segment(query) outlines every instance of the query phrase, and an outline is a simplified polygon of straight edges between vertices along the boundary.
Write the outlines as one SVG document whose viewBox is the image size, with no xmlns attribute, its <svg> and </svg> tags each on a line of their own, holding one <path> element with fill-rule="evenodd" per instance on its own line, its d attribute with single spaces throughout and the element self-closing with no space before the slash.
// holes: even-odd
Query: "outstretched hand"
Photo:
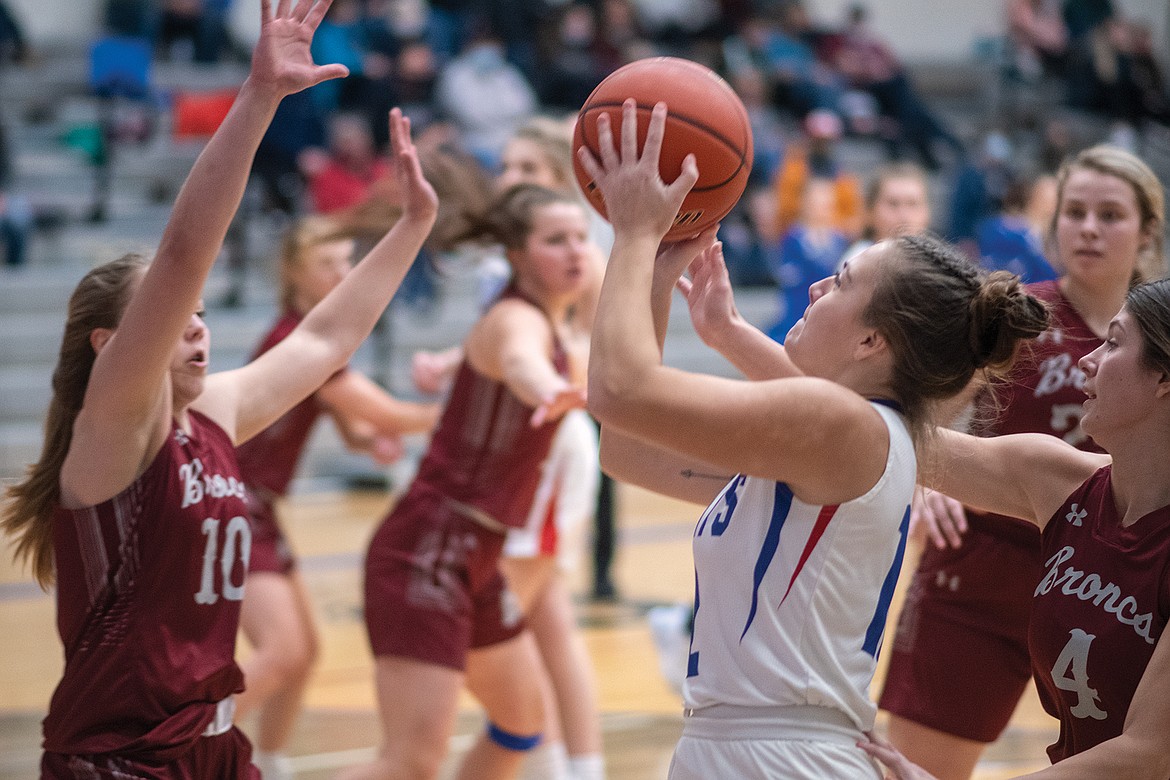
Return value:
<svg viewBox="0 0 1170 780">
<path fill-rule="evenodd" d="M 722 252 L 722 242 L 717 242 L 693 259 L 689 266 L 690 278 L 681 277 L 676 285 L 687 301 L 693 328 L 705 344 L 717 348 L 722 334 L 743 319 L 735 305 L 732 287 Z"/>
<path fill-rule="evenodd" d="M 271 0 L 261 0 L 261 27 L 259 39 L 253 52 L 250 78 L 253 82 L 271 88 L 281 95 L 292 94 L 327 80 L 348 76 L 348 68 L 340 64 L 315 65 L 313 61 L 310 46 L 314 33 L 331 4 L 331 0 L 296 0 L 295 7 L 291 0 L 279 0 L 274 15 Z"/>
<path fill-rule="evenodd" d="M 664 103 L 657 103 L 652 112 L 642 153 L 638 154 L 636 102 L 628 98 L 623 104 L 619 147 L 615 146 L 613 130 L 607 113 L 601 113 L 598 119 L 599 160 L 583 144 L 578 150 L 578 159 L 600 190 L 605 203 L 607 213 L 617 235 L 632 234 L 661 238 L 671 228 L 686 195 L 698 180 L 698 170 L 694 155 L 690 153 L 683 161 L 681 173 L 675 181 L 668 184 L 662 180 L 659 169 L 659 160 L 668 109 Z"/>
<path fill-rule="evenodd" d="M 578 387 L 567 387 L 544 398 L 537 407 L 530 419 L 530 427 L 537 428 L 549 421 L 558 419 L 570 410 L 578 408 L 586 408 L 586 390 Z"/>
<path fill-rule="evenodd" d="M 410 131 L 411 125 L 409 118 L 403 115 L 400 109 L 396 107 L 391 110 L 389 118 L 389 129 L 391 153 L 390 158 L 391 173 L 396 182 L 404 217 L 423 220 L 435 218 L 438 208 L 438 197 L 432 185 L 424 177 L 416 148 L 412 140 Z"/>
</svg>

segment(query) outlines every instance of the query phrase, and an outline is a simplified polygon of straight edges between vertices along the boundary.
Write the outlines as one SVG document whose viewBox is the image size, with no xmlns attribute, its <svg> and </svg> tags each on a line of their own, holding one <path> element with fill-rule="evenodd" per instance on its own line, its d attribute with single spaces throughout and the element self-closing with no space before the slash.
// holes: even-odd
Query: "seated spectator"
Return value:
<svg viewBox="0 0 1170 780">
<path fill-rule="evenodd" d="M 818 60 L 813 49 L 802 36 L 807 30 L 807 19 L 799 3 L 783 5 L 777 12 L 756 13 L 749 17 L 737 33 L 726 38 L 721 45 L 725 71 L 732 75 L 743 69 L 754 68 L 763 73 L 768 82 L 773 99 L 777 106 L 800 118 L 817 108 L 840 113 L 844 85 L 836 73 Z"/>
<path fill-rule="evenodd" d="M 651 51 L 653 47 L 639 23 L 631 0 L 601 0 L 598 46 L 598 53 L 606 70 L 611 71 L 622 65 L 640 58 L 644 52 Z"/>
<path fill-rule="evenodd" d="M 0 191 L 0 248 L 3 252 L 4 264 L 11 268 L 22 267 L 25 263 L 28 238 L 33 228 L 34 216 L 31 205 L 26 197 L 8 192 Z"/>
<path fill-rule="evenodd" d="M 1001 207 L 1009 186 L 1016 176 L 1012 166 L 1013 147 L 1006 135 L 998 131 L 993 131 L 986 134 L 979 146 L 977 155 L 962 165 L 956 175 L 952 192 L 948 238 L 959 245 L 973 260 L 977 255 L 975 246 L 976 226 L 980 221 L 997 212 Z"/>
<path fill-rule="evenodd" d="M 789 228 L 772 254 L 773 272 L 780 287 L 781 311 L 779 318 L 768 331 L 768 336 L 781 343 L 788 331 L 803 314 L 809 303 L 808 290 L 812 284 L 833 274 L 843 254 L 849 245 L 849 238 L 834 227 L 836 191 L 836 184 L 829 179 L 812 178 L 807 181 L 803 194 L 800 220 Z"/>
<path fill-rule="evenodd" d="M 402 41 L 394 65 L 396 88 L 400 107 L 405 115 L 411 119 L 412 129 L 417 135 L 423 134 L 438 119 L 434 104 L 435 86 L 438 74 L 438 58 L 427 42 L 422 38 Z"/>
<path fill-rule="evenodd" d="M 594 9 L 585 2 L 572 2 L 562 10 L 544 54 L 540 90 L 544 106 L 576 111 L 582 106 L 592 91 L 610 71 L 607 60 L 599 51 L 597 21 Z"/>
<path fill-rule="evenodd" d="M 1019 177 L 1008 187 L 1000 212 L 980 221 L 976 227 L 976 238 L 981 265 L 990 271 L 1006 270 L 1019 276 L 1027 283 L 1056 279 L 1059 275 L 1045 257 L 1044 238 L 1056 206 L 1055 198 L 1056 188 L 1055 178 L 1050 175 L 1033 177 Z"/>
<path fill-rule="evenodd" d="M 373 185 L 387 176 L 389 172 L 388 164 L 378 153 L 373 137 L 364 118 L 351 114 L 342 113 L 333 116 L 328 123 L 328 151 L 308 150 L 301 155 L 301 167 L 307 181 L 312 211 L 321 214 L 333 213 L 363 202 L 368 196 Z"/>
<path fill-rule="evenodd" d="M 789 143 L 773 183 L 776 194 L 776 219 L 774 224 L 775 236 L 780 236 L 792 226 L 800 216 L 803 200 L 802 196 L 810 179 L 815 177 L 832 183 L 832 195 L 830 213 L 832 227 L 852 240 L 860 235 L 864 220 L 864 212 L 860 181 L 857 176 L 842 167 L 837 158 L 837 144 L 843 129 L 841 120 L 832 112 L 819 110 L 810 113 L 803 123 L 803 136 L 800 140 Z"/>
<path fill-rule="evenodd" d="M 464 50 L 441 70 L 436 86 L 436 101 L 440 112 L 454 123 L 460 132 L 466 147 L 488 169 L 495 169 L 504 145 L 518 127 L 537 112 L 538 102 L 534 89 L 521 71 L 505 60 L 503 44 L 487 27 L 480 27 Z"/>
<path fill-rule="evenodd" d="M 230 47 L 227 20 L 231 0 L 164 0 L 159 17 L 156 44 L 161 59 L 189 59 L 198 63 L 216 63 Z M 176 54 L 183 50 L 176 47 L 181 43 L 188 47 L 185 55 Z"/>
<path fill-rule="evenodd" d="M 1006 10 L 1008 29 L 1008 39 L 1011 44 L 1011 64 L 1016 74 L 1027 80 L 1034 80 L 1043 75 L 1054 75 L 1063 72 L 1069 37 L 1062 15 L 1060 0 L 1006 0 Z"/>
<path fill-rule="evenodd" d="M 881 114 L 892 119 L 894 123 L 886 132 L 887 148 L 892 158 L 901 159 L 903 143 L 918 154 L 923 165 L 933 171 L 942 167 L 933 145 L 939 140 L 951 148 L 956 158 L 961 160 L 965 153 L 962 143 L 929 108 L 912 84 L 900 61 L 890 48 L 869 26 L 867 9 L 860 4 L 850 8 L 847 24 L 839 37 L 834 53 L 836 66 L 853 87 L 869 93 L 874 99 Z"/>
<path fill-rule="evenodd" d="M 314 61 L 341 63 L 350 70 L 347 77 L 318 84 L 308 90 L 323 117 L 340 110 L 354 113 L 364 117 L 379 147 L 385 146 L 388 132 L 385 119 L 391 107 L 398 104 L 394 79 L 392 55 L 375 47 L 370 34 L 375 27 L 364 14 L 360 0 L 334 0 L 311 43 Z M 386 42 L 384 37 L 374 36 L 382 45 Z"/>
</svg>

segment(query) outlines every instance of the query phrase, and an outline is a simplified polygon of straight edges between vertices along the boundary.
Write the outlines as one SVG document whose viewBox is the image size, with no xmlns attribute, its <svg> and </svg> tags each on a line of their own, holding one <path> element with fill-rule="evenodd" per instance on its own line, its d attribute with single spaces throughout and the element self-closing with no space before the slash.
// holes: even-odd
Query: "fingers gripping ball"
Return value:
<svg viewBox="0 0 1170 780">
<path fill-rule="evenodd" d="M 573 136 L 574 152 L 583 144 L 595 157 L 599 157 L 597 121 L 602 112 L 608 113 L 616 136 L 622 123 L 622 102 L 632 97 L 637 103 L 639 153 L 641 152 L 653 107 L 659 101 L 666 103 L 669 113 L 663 139 L 659 169 L 664 182 L 672 182 L 679 176 L 686 155 L 694 153 L 700 177 L 686 197 L 666 238 L 672 240 L 693 237 L 728 215 L 746 188 L 753 157 L 753 139 L 747 111 L 731 87 L 711 69 L 697 63 L 675 57 L 655 57 L 635 61 L 616 70 L 598 85 L 579 112 Z M 602 195 L 574 153 L 573 163 L 575 175 L 589 202 L 603 217 L 608 217 Z"/>
</svg>

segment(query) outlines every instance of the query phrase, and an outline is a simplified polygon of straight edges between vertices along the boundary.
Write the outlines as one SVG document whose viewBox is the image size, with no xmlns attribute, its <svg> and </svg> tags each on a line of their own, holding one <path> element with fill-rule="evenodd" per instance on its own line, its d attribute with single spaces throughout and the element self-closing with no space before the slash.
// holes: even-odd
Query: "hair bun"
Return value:
<svg viewBox="0 0 1170 780">
<path fill-rule="evenodd" d="M 1010 366 L 1021 340 L 1034 338 L 1047 330 L 1049 318 L 1046 304 L 1026 291 L 1017 276 L 1006 271 L 995 271 L 983 279 L 979 290 L 971 301 L 971 315 L 970 344 L 976 368 L 1005 369 Z"/>
</svg>

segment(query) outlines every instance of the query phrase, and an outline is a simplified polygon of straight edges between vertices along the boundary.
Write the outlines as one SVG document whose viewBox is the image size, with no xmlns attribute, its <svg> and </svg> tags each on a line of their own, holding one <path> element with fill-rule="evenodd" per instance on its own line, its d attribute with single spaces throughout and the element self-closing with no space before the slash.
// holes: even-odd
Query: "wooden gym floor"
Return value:
<svg viewBox="0 0 1170 780">
<path fill-rule="evenodd" d="M 694 583 L 689 545 L 692 526 L 700 508 L 620 485 L 618 495 L 620 542 L 614 574 L 623 599 L 610 605 L 586 601 L 589 565 L 584 559 L 573 581 L 579 597 L 580 619 L 599 678 L 608 773 L 611 780 L 654 780 L 664 778 L 673 746 L 681 729 L 680 701 L 659 676 L 656 656 L 645 619 L 647 607 L 690 599 Z M 307 494 L 290 499 L 284 511 L 285 522 L 313 596 L 322 637 L 322 654 L 290 752 L 298 780 L 326 780 L 343 766 L 366 760 L 376 749 L 378 734 L 370 657 L 360 613 L 361 564 L 367 539 L 393 498 L 378 492 Z M 61 649 L 55 633 L 53 601 L 12 564 L 7 545 L 0 561 L 0 780 L 34 778 L 39 760 L 39 725 L 61 668 Z M 980 780 L 1007 778 L 1048 765 L 1043 748 L 1053 740 L 1056 729 L 1031 692 L 1018 708 L 1007 732 L 986 754 L 975 776 Z M 452 745 L 453 758 L 466 748 L 481 725 L 474 702 L 466 698 Z M 901 586 L 905 585 L 917 554 L 906 560 Z"/>
</svg>

